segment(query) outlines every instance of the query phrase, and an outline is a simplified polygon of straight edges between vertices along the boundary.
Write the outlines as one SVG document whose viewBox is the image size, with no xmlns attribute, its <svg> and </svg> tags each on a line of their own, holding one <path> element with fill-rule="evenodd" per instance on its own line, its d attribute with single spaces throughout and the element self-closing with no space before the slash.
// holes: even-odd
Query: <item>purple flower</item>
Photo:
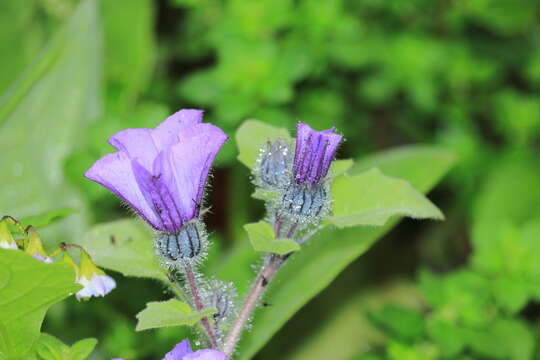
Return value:
<svg viewBox="0 0 540 360">
<path fill-rule="evenodd" d="M 174 349 L 169 352 L 165 356 L 162 360 L 227 360 L 226 355 L 216 350 L 210 349 L 206 349 L 200 350 L 193 352 L 191 348 L 190 344 L 188 340 L 184 340 L 177 344 Z M 111 360 L 115 360 L 124 360 L 119 358 L 118 358 L 117 358 Z"/>
<path fill-rule="evenodd" d="M 165 355 L 164 360 L 225 360 L 227 359 L 226 355 L 216 350 L 210 349 L 206 349 L 200 350 L 193 352 L 190 345 L 188 340 L 184 340 L 176 345 L 174 349 Z"/>
<path fill-rule="evenodd" d="M 132 208 L 156 230 L 172 234 L 178 233 L 184 224 L 198 217 L 207 176 L 214 158 L 227 137 L 219 128 L 210 124 L 201 123 L 203 111 L 199 110 L 181 110 L 169 117 L 155 129 L 126 129 L 112 136 L 108 142 L 119 151 L 105 156 L 99 160 L 86 172 L 85 176 L 109 189 Z"/>
<path fill-rule="evenodd" d="M 296 183 L 301 184 L 305 183 L 316 184 L 320 182 L 327 174 L 338 147 L 343 137 L 334 133 L 335 129 L 334 127 L 328 130 L 318 131 L 313 130 L 309 125 L 299 122 L 297 125 L 297 136 L 295 154 L 293 168 L 293 173 Z"/>
</svg>

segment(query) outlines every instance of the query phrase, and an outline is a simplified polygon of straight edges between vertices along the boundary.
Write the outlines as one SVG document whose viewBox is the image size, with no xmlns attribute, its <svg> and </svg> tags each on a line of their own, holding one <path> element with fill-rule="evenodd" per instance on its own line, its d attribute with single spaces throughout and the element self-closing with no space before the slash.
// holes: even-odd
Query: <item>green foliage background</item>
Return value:
<svg viewBox="0 0 540 360">
<path fill-rule="evenodd" d="M 335 126 L 347 138 L 339 157 L 361 159 L 374 151 L 407 144 L 431 144 L 454 152 L 458 164 L 430 198 L 446 213 L 446 223 L 404 222 L 340 275 L 335 282 L 295 316 L 261 351 L 256 359 L 532 359 L 538 357 L 540 278 L 540 165 L 537 154 L 540 129 L 540 2 L 532 0 L 326 0 L 99 0 L 72 25 L 79 0 L 3 0 L 0 6 L 0 213 L 22 218 L 70 207 L 77 212 L 42 231 L 50 249 L 61 241 L 77 242 L 91 225 L 128 216 L 115 197 L 81 176 L 96 159 L 112 150 L 105 140 L 116 131 L 128 127 L 152 127 L 180 107 L 205 108 L 207 118 L 232 135 L 245 119 L 253 118 L 292 129 L 298 119 L 320 129 Z M 95 359 L 123 356 L 132 359 L 158 359 L 184 334 L 176 328 L 135 334 L 135 315 L 147 302 L 167 299 L 159 282 L 116 276 L 118 288 L 106 298 L 80 304 L 72 298 L 51 308 L 44 329 L 70 344 L 90 336 L 99 339 Z M 233 270 L 215 260 L 246 244 L 243 224 L 260 220 L 262 205 L 250 198 L 248 171 L 237 162 L 233 135 L 219 157 L 208 202 L 213 208 L 207 219 L 214 238 L 208 272 L 243 271 L 248 279 L 252 269 Z M 419 162 L 419 172 L 435 165 Z"/>
</svg>

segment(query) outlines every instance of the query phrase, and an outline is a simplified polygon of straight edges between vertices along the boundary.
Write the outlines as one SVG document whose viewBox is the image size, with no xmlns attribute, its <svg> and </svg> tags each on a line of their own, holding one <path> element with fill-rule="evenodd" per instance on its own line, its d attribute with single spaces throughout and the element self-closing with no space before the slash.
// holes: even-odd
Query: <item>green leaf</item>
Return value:
<svg viewBox="0 0 540 360">
<path fill-rule="evenodd" d="M 63 180 L 63 161 L 80 139 L 84 126 L 100 114 L 101 42 L 97 8 L 95 0 L 86 0 L 81 2 L 66 26 L 55 38 L 42 58 L 22 77 L 13 90 L 0 99 L 0 151 L 2 158 L 0 165 L 0 214 L 7 214 L 20 218 L 64 206 L 82 210 L 61 227 L 53 226 L 50 231 L 65 238 L 76 238 L 87 226 L 82 195 Z"/>
<path fill-rule="evenodd" d="M 80 340 L 73 344 L 70 350 L 70 359 L 75 360 L 83 360 L 89 357 L 92 352 L 97 344 L 97 340 L 93 338 L 89 338 Z"/>
<path fill-rule="evenodd" d="M 279 137 L 283 137 L 285 139 L 290 139 L 289 133 L 286 128 L 276 127 L 257 120 L 247 120 L 239 127 L 236 133 L 236 138 L 239 154 L 237 159 L 249 168 L 252 168 L 256 161 L 262 146 L 269 140 L 273 140 Z"/>
<path fill-rule="evenodd" d="M 300 246 L 293 240 L 284 238 L 282 239 L 275 239 L 275 234 L 271 225 L 264 221 L 261 221 L 257 223 L 246 224 L 244 228 L 248 234 L 249 239 L 254 249 L 260 252 L 269 252 L 283 255 L 292 252 L 300 250 Z"/>
<path fill-rule="evenodd" d="M 38 261 L 31 256 L 21 251 L 0 249 L 0 359 L 15 359 L 24 358 L 40 336 L 41 325 L 46 312 L 50 306 L 76 292 L 81 288 L 75 281 L 75 274 L 73 269 L 70 265 L 57 263 L 47 264 Z"/>
<path fill-rule="evenodd" d="M 422 315 L 418 311 L 395 305 L 390 304 L 385 306 L 381 309 L 371 313 L 370 319 L 379 326 L 390 333 L 391 335 L 407 341 L 412 341 L 420 339 L 424 334 L 424 323 Z"/>
<path fill-rule="evenodd" d="M 251 359 L 258 351 L 297 311 L 335 279 L 342 270 L 353 261 L 368 250 L 373 243 L 392 228 L 398 222 L 394 219 L 382 227 L 372 227 L 350 228 L 342 230 L 328 229 L 316 235 L 300 251 L 293 254 L 284 265 L 270 284 L 264 300 L 274 306 L 259 309 L 254 316 L 253 323 L 257 324 L 252 331 L 245 333 L 239 346 L 239 359 Z M 408 147 L 386 152 L 369 158 L 367 166 L 363 159 L 357 162 L 353 170 L 377 167 L 390 176 L 404 178 L 421 191 L 425 192 L 432 188 L 450 168 L 454 160 L 450 153 L 425 147 Z"/>
<path fill-rule="evenodd" d="M 108 110 L 116 110 L 121 113 L 131 108 L 140 92 L 146 87 L 150 79 L 157 52 L 154 36 L 154 3 L 150 0 L 117 0 L 100 2 L 103 16 L 105 53 L 107 54 L 105 61 L 105 72 L 107 83 Z M 130 21 L 124 21 L 125 14 L 130 14 Z"/>
<path fill-rule="evenodd" d="M 334 160 L 331 165 L 329 173 L 334 177 L 338 177 L 338 176 L 346 173 L 352 168 L 354 164 L 354 160 L 352 159 L 342 159 L 338 160 Z"/>
<path fill-rule="evenodd" d="M 83 237 L 79 242 L 89 253 L 96 264 L 102 267 L 116 271 L 128 276 L 154 278 L 159 280 L 168 281 L 165 270 L 160 266 L 153 249 L 152 240 L 152 236 L 150 230 L 137 220 L 127 219 L 101 224 L 92 227 Z"/>
<path fill-rule="evenodd" d="M 69 347 L 65 345 L 62 341 L 51 335 L 44 333 L 42 333 L 36 345 L 36 351 L 39 356 L 44 360 L 62 360 L 66 359 L 67 352 L 69 351 Z"/>
<path fill-rule="evenodd" d="M 329 221 L 339 227 L 348 227 L 361 225 L 370 226 L 382 226 L 393 216 L 397 215 L 411 217 L 417 219 L 444 219 L 441 211 L 423 195 L 415 189 L 406 181 L 385 176 L 377 169 L 372 169 L 362 174 L 354 176 L 343 176 L 336 178 L 331 189 L 333 202 L 333 214 Z"/>
<path fill-rule="evenodd" d="M 78 341 L 71 348 L 55 337 L 49 334 L 43 333 L 36 344 L 35 350 L 42 360 L 84 360 L 89 356 L 94 349 L 97 343 L 97 339 L 90 338 Z"/>
<path fill-rule="evenodd" d="M 34 228 L 42 228 L 61 220 L 68 216 L 77 212 L 74 208 L 63 208 L 56 210 L 48 211 L 38 215 L 35 215 L 23 218 L 20 222 L 23 226 L 25 228 L 31 224 Z M 12 225 L 11 230 L 17 232 L 18 232 L 18 228 Z"/>
<path fill-rule="evenodd" d="M 178 326 L 193 326 L 203 318 L 213 314 L 216 310 L 212 309 L 206 310 L 201 312 L 193 311 L 189 305 L 180 301 L 175 299 L 162 302 L 153 302 L 147 303 L 147 307 L 136 315 L 138 322 L 136 327 L 136 331 L 140 331 L 155 328 Z"/>
</svg>

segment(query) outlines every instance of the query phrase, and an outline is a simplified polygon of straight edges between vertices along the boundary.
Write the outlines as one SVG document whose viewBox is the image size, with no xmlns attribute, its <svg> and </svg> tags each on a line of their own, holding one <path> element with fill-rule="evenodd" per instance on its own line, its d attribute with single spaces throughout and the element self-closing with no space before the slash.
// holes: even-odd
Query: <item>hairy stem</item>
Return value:
<svg viewBox="0 0 540 360">
<path fill-rule="evenodd" d="M 245 299 L 241 310 L 232 326 L 224 343 L 223 352 L 229 357 L 232 355 L 243 331 L 252 313 L 265 290 L 268 284 L 284 261 L 285 257 L 274 254 L 269 254 L 265 260 L 265 263 L 259 272 L 250 290 Z"/>
<path fill-rule="evenodd" d="M 189 285 L 193 300 L 197 311 L 202 311 L 204 308 L 199 292 L 194 273 L 192 269 L 191 265 L 185 264 L 184 267 L 186 277 L 188 285 Z M 207 317 L 201 318 L 201 324 L 207 335 L 207 336 L 210 341 L 213 348 L 219 349 L 219 345 L 216 337 L 213 330 L 210 325 Z"/>
</svg>

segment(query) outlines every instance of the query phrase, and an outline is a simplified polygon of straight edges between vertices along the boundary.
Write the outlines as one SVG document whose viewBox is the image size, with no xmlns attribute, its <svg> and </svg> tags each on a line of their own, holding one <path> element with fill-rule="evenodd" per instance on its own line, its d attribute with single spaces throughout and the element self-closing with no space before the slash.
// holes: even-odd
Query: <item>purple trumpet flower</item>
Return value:
<svg viewBox="0 0 540 360">
<path fill-rule="evenodd" d="M 119 151 L 102 157 L 85 173 L 85 177 L 98 183 L 107 188 L 125 202 L 155 229 L 165 234 L 176 235 L 172 237 L 166 237 L 167 245 L 172 239 L 173 258 L 180 257 L 182 244 L 178 236 L 187 224 L 193 228 L 182 236 L 188 240 L 195 234 L 200 247 L 198 228 L 191 221 L 198 218 L 206 181 L 211 165 L 217 153 L 227 138 L 220 128 L 210 124 L 201 123 L 203 111 L 183 109 L 175 113 L 154 129 L 139 128 L 122 130 L 111 137 L 108 142 Z M 184 250 L 184 254 L 195 256 L 194 251 Z"/>
<path fill-rule="evenodd" d="M 165 356 L 162 360 L 227 360 L 226 355 L 216 350 L 210 349 L 206 349 L 200 350 L 193 352 L 191 348 L 190 344 L 188 340 L 184 340 L 177 344 L 174 349 L 169 352 Z M 117 358 L 111 360 L 122 360 L 124 359 L 118 358 Z"/>
<path fill-rule="evenodd" d="M 327 174 L 338 147 L 343 138 L 342 136 L 334 133 L 335 127 L 327 130 L 319 131 L 313 130 L 309 125 L 299 122 L 297 125 L 297 137 L 293 168 L 294 181 L 299 184 L 307 183 L 312 184 L 318 184 Z"/>
</svg>

